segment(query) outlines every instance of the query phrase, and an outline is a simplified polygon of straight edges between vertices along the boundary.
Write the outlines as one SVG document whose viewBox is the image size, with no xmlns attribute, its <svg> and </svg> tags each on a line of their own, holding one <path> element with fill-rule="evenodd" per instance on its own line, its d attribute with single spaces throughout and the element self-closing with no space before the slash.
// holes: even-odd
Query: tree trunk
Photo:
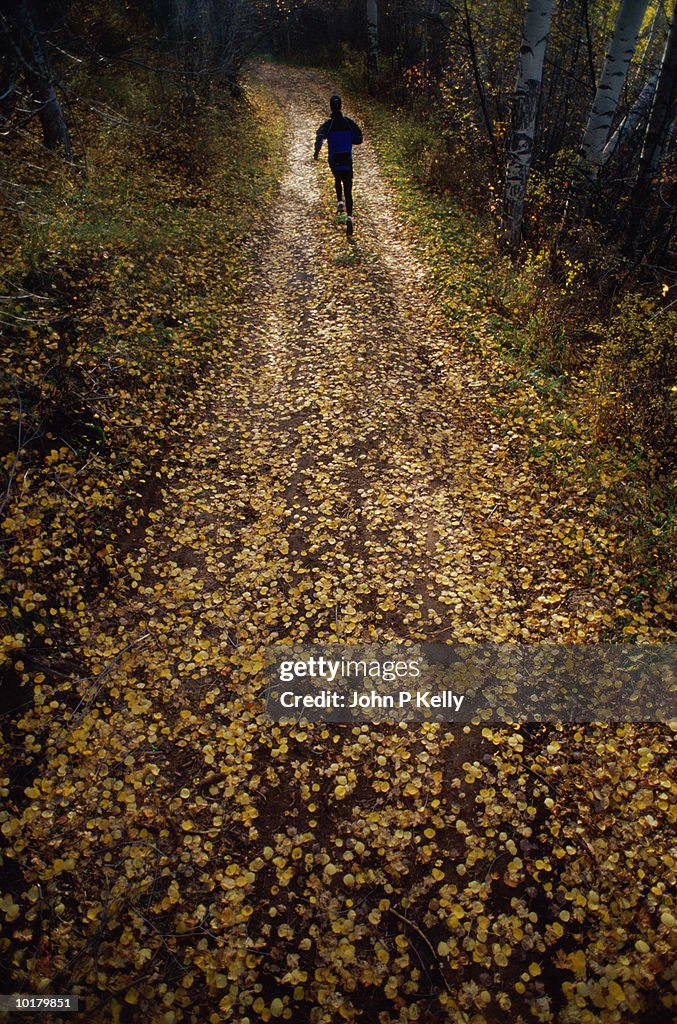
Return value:
<svg viewBox="0 0 677 1024">
<path fill-rule="evenodd" d="M 431 81 L 438 83 L 441 75 L 442 31 L 440 20 L 440 0 L 429 0 L 427 9 L 425 29 L 425 38 L 424 57 L 427 87 Z"/>
<path fill-rule="evenodd" d="M 511 251 L 516 251 L 521 240 L 526 189 L 533 156 L 538 108 L 541 91 L 543 66 L 550 26 L 554 0 L 528 0 L 522 34 L 517 81 L 513 98 L 511 127 L 508 140 L 506 174 L 503 198 L 502 215 L 504 239 Z"/>
<path fill-rule="evenodd" d="M 72 153 L 68 128 L 65 116 L 59 100 L 55 81 L 53 77 L 42 34 L 36 22 L 29 1 L 21 0 L 16 7 L 16 15 L 21 42 L 21 52 L 24 63 L 24 72 L 26 80 L 33 96 L 39 104 L 39 113 L 44 143 L 47 148 L 55 149 L 62 145 L 66 157 L 70 157 Z"/>
<path fill-rule="evenodd" d="M 367 77 L 369 90 L 372 91 L 375 84 L 375 79 L 378 72 L 379 58 L 378 29 L 378 7 L 377 0 L 366 0 L 367 44 Z"/>
<path fill-rule="evenodd" d="M 621 144 L 625 137 L 635 129 L 645 118 L 649 112 L 659 74 L 653 74 L 644 86 L 639 96 L 633 106 L 611 136 L 602 151 L 600 159 L 600 167 L 606 163 Z"/>
<path fill-rule="evenodd" d="M 500 158 L 492 121 L 486 99 L 486 95 L 478 61 L 469 9 L 468 0 L 464 1 L 464 17 L 469 55 L 486 130 L 496 165 L 497 170 L 500 170 Z"/>
<path fill-rule="evenodd" d="M 589 178 L 595 178 L 603 161 L 602 155 L 610 133 L 613 120 L 647 5 L 648 0 L 621 0 L 609 48 L 588 119 L 580 152 L 579 167 Z"/>
<path fill-rule="evenodd" d="M 643 235 L 662 160 L 669 146 L 677 105 L 677 10 L 673 10 L 673 14 L 662 59 L 640 156 L 637 176 L 631 198 L 631 211 L 628 243 L 630 251 L 635 254 L 643 248 Z"/>
<path fill-rule="evenodd" d="M 668 141 L 671 125 L 674 119 L 677 94 L 677 9 L 674 9 L 660 68 L 658 81 L 655 90 L 640 157 L 637 182 L 641 187 L 658 172 L 665 147 Z"/>
</svg>

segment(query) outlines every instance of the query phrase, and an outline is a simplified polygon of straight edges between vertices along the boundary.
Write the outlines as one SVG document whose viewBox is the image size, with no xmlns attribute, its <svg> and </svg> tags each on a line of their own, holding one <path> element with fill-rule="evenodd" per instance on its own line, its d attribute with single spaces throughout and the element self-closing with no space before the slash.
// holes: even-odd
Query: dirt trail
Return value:
<svg viewBox="0 0 677 1024">
<path fill-rule="evenodd" d="M 313 134 L 323 115 L 330 84 L 315 73 L 265 68 L 258 73 L 284 99 L 290 154 L 272 229 L 243 318 L 240 355 L 207 422 L 202 425 L 176 468 L 167 467 L 164 476 L 165 515 L 147 534 L 144 552 L 129 561 L 152 584 L 171 571 L 171 561 L 196 570 L 191 584 L 222 595 L 231 634 L 238 642 L 256 634 L 258 639 L 411 639 L 446 640 L 563 638 L 585 621 L 585 602 L 578 616 L 557 606 L 582 583 L 564 566 L 550 527 L 553 496 L 519 471 L 482 421 L 481 407 L 472 401 L 478 385 L 454 349 L 454 323 L 445 323 L 428 288 L 368 139 L 356 155 L 356 238 L 351 246 L 333 216 L 334 198 L 326 162 L 312 163 Z"/>
</svg>

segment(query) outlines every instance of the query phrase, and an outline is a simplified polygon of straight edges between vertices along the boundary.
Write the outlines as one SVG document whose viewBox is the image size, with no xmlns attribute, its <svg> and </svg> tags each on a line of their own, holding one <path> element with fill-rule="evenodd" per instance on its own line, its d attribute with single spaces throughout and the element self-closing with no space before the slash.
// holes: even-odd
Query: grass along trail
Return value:
<svg viewBox="0 0 677 1024">
<path fill-rule="evenodd" d="M 40 771 L 30 787 L 41 810 L 13 823 L 9 839 L 30 845 L 30 871 L 43 878 L 47 927 L 25 962 L 30 989 L 42 979 L 82 994 L 92 1020 L 149 1021 L 436 1021 L 660 1020 L 669 967 L 667 894 L 675 865 L 663 843 L 669 832 L 664 766 L 669 744 L 659 727 L 515 728 L 277 726 L 263 715 L 263 648 L 273 641 L 597 641 L 611 628 L 624 576 L 609 554 L 614 535 L 592 532 L 578 496 L 548 489 L 515 461 L 482 412 L 483 378 L 457 355 L 453 324 L 437 306 L 367 138 L 356 157 L 356 237 L 351 246 L 334 220 L 329 171 L 312 160 L 312 144 L 331 86 L 315 73 L 262 66 L 256 87 L 274 87 L 284 105 L 290 153 L 276 212 L 242 315 L 241 347 L 204 420 L 158 471 L 158 495 L 146 528 L 125 542 L 118 580 L 80 620 L 79 650 L 88 669 L 69 719 L 53 724 Z"/>
</svg>

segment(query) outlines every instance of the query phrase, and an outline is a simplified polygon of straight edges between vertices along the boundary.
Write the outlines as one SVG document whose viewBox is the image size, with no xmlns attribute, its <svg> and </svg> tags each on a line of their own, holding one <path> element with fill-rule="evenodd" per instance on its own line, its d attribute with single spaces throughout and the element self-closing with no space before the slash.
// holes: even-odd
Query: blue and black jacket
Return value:
<svg viewBox="0 0 677 1024">
<path fill-rule="evenodd" d="M 355 122 L 341 114 L 334 114 L 321 125 L 317 131 L 315 143 L 315 158 L 319 155 L 323 142 L 327 139 L 329 165 L 332 170 L 352 167 L 352 146 L 362 144 L 362 132 Z"/>
</svg>

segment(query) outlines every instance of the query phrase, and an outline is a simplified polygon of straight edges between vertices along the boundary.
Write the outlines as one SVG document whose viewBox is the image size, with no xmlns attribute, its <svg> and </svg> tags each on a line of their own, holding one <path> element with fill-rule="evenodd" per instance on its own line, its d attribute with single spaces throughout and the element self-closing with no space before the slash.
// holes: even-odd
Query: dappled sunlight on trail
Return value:
<svg viewBox="0 0 677 1024">
<path fill-rule="evenodd" d="M 569 548 L 558 540 L 575 528 L 581 515 L 515 465 L 484 424 L 471 369 L 458 365 L 451 324 L 444 322 L 410 248 L 367 141 L 358 156 L 356 199 L 357 240 L 350 247 L 333 219 L 329 176 L 324 165 L 313 166 L 310 156 L 315 121 L 321 116 L 320 92 L 309 110 L 305 78 L 289 90 L 286 117 L 290 130 L 290 157 L 269 239 L 243 318 L 242 351 L 211 418 L 190 442 L 190 461 L 170 470 L 164 496 L 169 514 L 145 537 L 149 547 L 136 568 L 149 572 L 180 546 L 184 562 L 206 559 L 211 571 L 201 579 L 206 591 L 228 594 L 229 632 L 245 642 L 255 626 L 259 640 L 294 639 L 595 639 L 617 582 L 602 556 L 596 572 L 604 587 L 590 591 L 588 560 L 582 541 Z M 193 506 L 193 491 L 213 496 L 197 517 Z M 173 509 L 190 523 L 190 537 L 177 532 Z M 584 596 L 572 607 L 566 596 L 574 591 Z M 552 517 L 553 501 L 559 502 L 556 523 Z"/>
</svg>

